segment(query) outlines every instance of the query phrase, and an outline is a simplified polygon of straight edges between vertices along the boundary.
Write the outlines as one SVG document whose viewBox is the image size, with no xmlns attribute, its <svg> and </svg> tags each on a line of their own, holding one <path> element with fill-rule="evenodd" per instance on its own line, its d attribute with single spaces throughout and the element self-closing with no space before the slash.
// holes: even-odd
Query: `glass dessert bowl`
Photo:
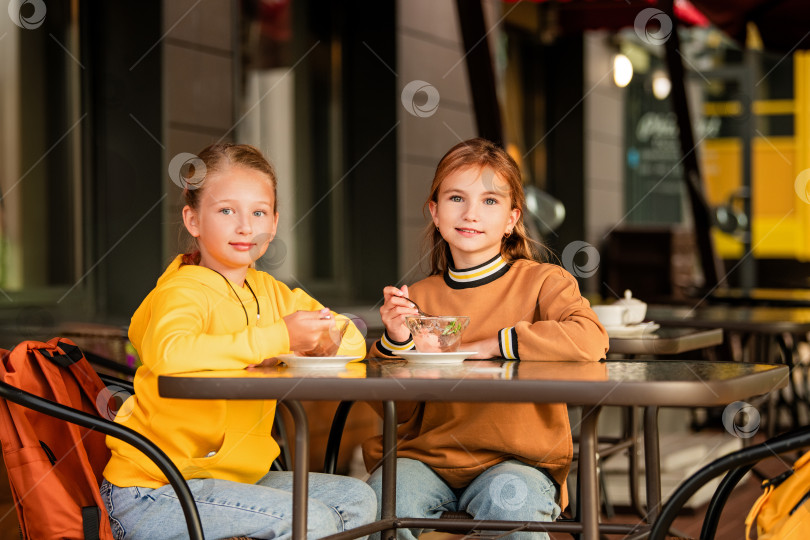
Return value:
<svg viewBox="0 0 810 540">
<path fill-rule="evenodd" d="M 406 318 L 407 325 L 412 335 L 417 351 L 421 353 L 434 352 L 444 353 L 458 351 L 460 347 L 462 334 L 471 320 L 468 316 L 435 316 L 431 317 L 421 316 L 411 316 Z"/>
</svg>

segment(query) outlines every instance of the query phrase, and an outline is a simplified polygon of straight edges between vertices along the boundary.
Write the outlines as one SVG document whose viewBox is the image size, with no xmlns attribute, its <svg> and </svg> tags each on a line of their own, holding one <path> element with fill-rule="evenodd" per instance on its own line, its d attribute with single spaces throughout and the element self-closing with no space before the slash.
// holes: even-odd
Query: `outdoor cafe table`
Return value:
<svg viewBox="0 0 810 540">
<path fill-rule="evenodd" d="M 806 334 L 810 331 L 810 308 L 758 306 L 719 306 L 677 307 L 653 305 L 648 308 L 646 317 L 666 327 L 721 328 L 727 331 L 744 332 L 763 335 Z"/>
<path fill-rule="evenodd" d="M 642 334 L 629 337 L 619 337 L 608 332 L 610 337 L 608 360 L 615 359 L 617 354 L 622 359 L 633 359 L 641 355 L 654 355 L 658 357 L 710 349 L 723 343 L 723 330 L 719 328 L 695 328 L 662 327 L 649 331 L 645 330 Z M 639 458 L 639 417 L 637 407 L 623 407 L 623 423 L 622 434 L 618 437 L 599 437 L 599 443 L 604 443 L 600 450 L 602 459 L 626 449 L 628 458 L 628 474 L 630 505 L 640 516 L 645 516 L 646 512 L 641 505 L 638 490 L 638 480 L 641 476 Z M 645 421 L 655 421 L 656 409 L 644 409 L 647 415 L 653 414 L 653 419 L 645 418 Z"/>
<path fill-rule="evenodd" d="M 725 331 L 750 336 L 748 344 L 749 361 L 758 362 L 780 362 L 773 355 L 774 347 L 778 347 L 784 359 L 784 363 L 792 369 L 794 365 L 794 345 L 785 340 L 786 335 L 793 336 L 794 341 L 806 341 L 810 328 L 810 308 L 752 306 L 701 306 L 693 308 L 664 306 L 649 306 L 647 316 L 664 327 L 721 328 Z M 806 388 L 798 394 L 805 395 Z M 794 421 L 798 421 L 794 410 Z"/>
<path fill-rule="evenodd" d="M 621 337 L 610 335 L 609 346 L 609 354 L 634 355 L 675 355 L 698 350 L 711 348 L 723 343 L 723 328 L 695 328 L 663 327 L 649 332 L 645 331 L 641 336 Z"/>
<path fill-rule="evenodd" d="M 778 398 L 789 408 L 794 426 L 801 426 L 800 404 L 810 408 L 810 380 L 807 379 L 806 366 L 797 366 L 794 356 L 796 343 L 800 341 L 806 341 L 810 328 L 810 308 L 757 306 L 721 306 L 715 305 L 692 308 L 664 306 L 649 306 L 647 313 L 648 317 L 666 327 L 722 328 L 726 333 L 735 333 L 743 337 L 743 359 L 752 362 L 773 362 L 786 364 L 792 371 L 797 368 L 801 369 L 806 380 L 802 383 L 792 376 L 788 379 L 791 387 L 789 402 L 783 395 Z M 769 435 L 774 433 L 776 422 L 768 422 Z M 776 401 L 772 401 L 772 405 L 776 405 Z M 781 360 L 776 354 L 781 354 Z"/>
<path fill-rule="evenodd" d="M 810 308 L 810 289 L 779 289 L 757 288 L 744 289 L 736 288 L 717 288 L 708 295 L 707 300 L 714 303 L 748 306 L 765 306 L 798 307 Z"/>
<path fill-rule="evenodd" d="M 544 530 L 566 532 L 582 531 L 585 539 L 598 539 L 600 531 L 607 534 L 627 534 L 644 530 L 642 525 L 599 524 L 599 496 L 596 464 L 597 422 L 600 409 L 604 405 L 643 406 L 655 411 L 662 406 L 680 407 L 721 406 L 783 387 L 787 379 L 787 368 L 782 366 L 727 362 L 687 361 L 534 362 L 497 360 L 469 361 L 445 367 L 409 363 L 403 360 L 369 360 L 333 370 L 289 368 L 283 366 L 246 370 L 194 372 L 159 376 L 159 392 L 162 397 L 189 399 L 278 399 L 289 405 L 296 424 L 296 460 L 293 496 L 293 538 L 306 538 L 307 472 L 307 432 L 306 417 L 299 400 L 384 401 L 382 520 L 330 538 L 352 538 L 378 531 L 406 527 L 436 528 L 438 520 L 395 517 L 396 426 L 395 401 L 503 402 L 564 403 L 583 406 L 579 440 L 579 476 L 581 483 L 582 514 L 578 523 L 564 522 L 527 524 L 520 522 L 474 522 L 477 530 Z M 644 439 L 647 475 L 648 524 L 657 516 L 661 497 L 657 422 L 645 426 Z M 445 530 L 461 521 L 440 520 Z"/>
</svg>

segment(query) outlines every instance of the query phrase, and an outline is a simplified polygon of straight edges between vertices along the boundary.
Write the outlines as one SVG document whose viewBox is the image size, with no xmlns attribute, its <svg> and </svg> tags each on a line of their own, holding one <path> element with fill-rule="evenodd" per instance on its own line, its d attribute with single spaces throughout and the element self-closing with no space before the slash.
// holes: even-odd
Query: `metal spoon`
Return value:
<svg viewBox="0 0 810 540">
<path fill-rule="evenodd" d="M 418 305 L 418 304 L 409 298 L 403 296 L 404 299 L 407 300 L 412 303 L 417 310 L 420 316 L 425 317 L 436 317 L 433 315 L 431 315 L 423 311 Z"/>
</svg>

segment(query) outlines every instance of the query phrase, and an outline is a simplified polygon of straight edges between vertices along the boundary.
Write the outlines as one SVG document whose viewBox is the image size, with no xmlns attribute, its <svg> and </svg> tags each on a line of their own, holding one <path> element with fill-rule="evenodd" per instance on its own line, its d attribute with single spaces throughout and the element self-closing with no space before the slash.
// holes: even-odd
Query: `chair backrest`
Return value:
<svg viewBox="0 0 810 540">
<path fill-rule="evenodd" d="M 687 500 L 710 480 L 722 474 L 727 473 L 717 488 L 708 506 L 699 538 L 709 540 L 714 539 L 724 507 L 732 490 L 759 461 L 800 449 L 810 448 L 810 427 L 803 426 L 792 431 L 778 435 L 762 443 L 742 449 L 721 457 L 704 466 L 684 481 L 670 494 L 649 534 L 649 540 L 663 540 Z M 778 495 L 769 502 L 776 489 L 768 489 L 766 496 L 759 499 L 748 518 L 751 524 L 755 518 L 760 534 L 757 538 L 805 539 L 810 528 L 810 510 L 806 496 L 810 497 L 807 473 L 803 466 L 807 466 L 807 458 L 796 462 L 791 472 L 779 480 L 773 479 L 764 483 L 765 489 L 777 485 L 781 481 L 785 481 L 784 493 Z M 779 526 L 786 525 L 789 518 L 797 521 L 791 532 L 790 526 L 778 531 Z M 768 504 L 769 508 L 763 512 L 763 504 Z M 784 480 L 794 478 L 789 484 Z M 796 470 L 802 471 L 797 475 Z"/>
<path fill-rule="evenodd" d="M 0 398 L 0 440 L 23 537 L 36 539 L 61 538 L 112 538 L 109 520 L 99 493 L 102 472 L 110 456 L 103 433 L 73 424 Z M 108 407 L 111 394 L 73 342 L 55 337 L 47 343 L 32 341 L 20 343 L 11 351 L 3 351 L 0 366 L 0 380 L 15 388 L 92 415 L 99 416 L 99 404 Z"/>
</svg>

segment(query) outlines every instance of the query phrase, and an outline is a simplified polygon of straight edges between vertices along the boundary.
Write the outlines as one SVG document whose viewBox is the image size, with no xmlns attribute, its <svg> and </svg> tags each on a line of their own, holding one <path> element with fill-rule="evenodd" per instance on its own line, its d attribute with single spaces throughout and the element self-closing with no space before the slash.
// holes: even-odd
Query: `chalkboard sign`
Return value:
<svg viewBox="0 0 810 540">
<path fill-rule="evenodd" d="M 681 162 L 683 157 L 678 140 L 678 126 L 669 100 L 659 100 L 655 98 L 643 77 L 637 77 L 627 87 L 625 110 L 625 202 L 626 222 L 634 224 L 681 224 L 684 220 L 683 208 L 686 199 Z M 705 136 L 711 137 L 719 131 L 720 118 L 709 118 L 695 123 L 696 129 L 695 140 L 699 141 Z"/>
</svg>

